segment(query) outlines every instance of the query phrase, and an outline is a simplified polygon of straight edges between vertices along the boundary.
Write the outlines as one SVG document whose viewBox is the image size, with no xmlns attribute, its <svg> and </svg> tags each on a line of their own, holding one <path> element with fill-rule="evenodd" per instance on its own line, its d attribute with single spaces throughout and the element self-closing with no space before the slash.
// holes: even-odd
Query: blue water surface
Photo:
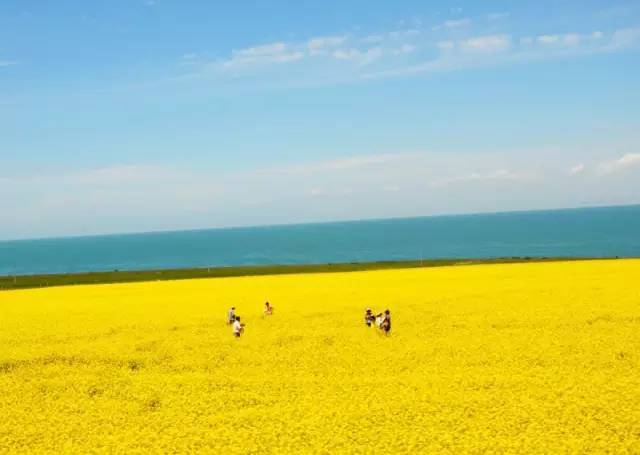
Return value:
<svg viewBox="0 0 640 455">
<path fill-rule="evenodd" d="M 355 262 L 428 258 L 486 258 L 524 256 L 640 257 L 640 205 L 598 208 L 429 217 L 224 229 L 11 241 L 0 241 L 0 275 L 202 267 L 213 266 Z"/>
</svg>

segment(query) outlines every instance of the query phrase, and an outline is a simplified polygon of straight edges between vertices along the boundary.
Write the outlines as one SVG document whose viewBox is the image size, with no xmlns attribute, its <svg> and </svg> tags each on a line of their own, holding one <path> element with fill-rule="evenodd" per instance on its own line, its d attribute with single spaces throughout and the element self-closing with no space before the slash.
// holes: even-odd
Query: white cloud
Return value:
<svg viewBox="0 0 640 455">
<path fill-rule="evenodd" d="M 574 46 L 580 44 L 583 38 L 580 34 L 574 33 L 568 33 L 564 34 L 546 35 L 541 35 L 536 38 L 537 42 L 544 45 L 557 45 Z"/>
<path fill-rule="evenodd" d="M 563 36 L 563 43 L 566 45 L 574 46 L 579 44 L 582 38 L 579 34 L 573 33 L 568 33 Z"/>
<path fill-rule="evenodd" d="M 310 39 L 307 43 L 307 47 L 311 50 L 317 51 L 329 47 L 333 47 L 337 46 L 341 44 L 346 40 L 346 36 L 325 36 L 323 37 L 318 37 Z"/>
<path fill-rule="evenodd" d="M 181 56 L 180 60 L 179 65 L 185 67 L 192 67 L 197 65 L 200 63 L 198 57 L 199 56 L 195 53 L 186 53 Z"/>
<path fill-rule="evenodd" d="M 450 19 L 432 27 L 431 28 L 432 31 L 449 30 L 461 29 L 467 27 L 468 27 L 472 24 L 472 20 L 469 18 L 462 18 L 458 19 Z"/>
<path fill-rule="evenodd" d="M 442 33 L 425 34 L 424 29 L 406 29 L 359 36 L 355 33 L 318 36 L 297 42 L 280 41 L 234 50 L 226 58 L 213 63 L 204 62 L 202 58 L 182 58 L 179 65 L 191 72 L 184 77 L 231 77 L 236 70 L 258 77 L 265 75 L 267 70 L 273 71 L 263 81 L 264 85 L 297 84 L 321 85 L 355 81 L 361 79 L 389 78 L 511 64 L 520 64 L 548 59 L 583 57 L 600 53 L 621 52 L 640 44 L 640 28 L 629 28 L 606 32 L 599 30 L 581 33 L 570 32 L 517 36 L 502 33 L 475 35 L 472 19 L 458 19 L 445 22 L 456 31 L 453 36 L 438 36 Z M 291 62 L 297 62 L 295 71 L 277 73 L 278 67 Z M 491 28 L 496 29 L 502 24 L 492 24 Z M 497 19 L 502 13 L 495 13 Z"/>
<path fill-rule="evenodd" d="M 356 61 L 360 65 L 367 65 L 381 58 L 385 52 L 379 47 L 374 47 L 364 50 L 360 50 L 355 48 L 343 49 L 339 49 L 333 52 L 332 55 L 336 60 L 351 61 Z"/>
<path fill-rule="evenodd" d="M 303 58 L 304 58 L 305 54 L 303 52 L 299 51 L 294 51 L 296 52 L 285 53 L 287 54 L 281 54 L 275 57 L 274 57 L 273 61 L 276 62 L 281 63 L 299 60 Z"/>
<path fill-rule="evenodd" d="M 588 33 L 583 34 L 572 32 L 560 34 L 548 34 L 540 35 L 535 38 L 535 43 L 539 44 L 543 47 L 554 48 L 565 47 L 573 47 L 579 54 L 592 53 L 615 52 L 636 46 L 640 43 L 640 28 L 619 29 L 608 35 L 603 32 L 598 30 Z M 534 40 L 525 37 L 520 39 L 522 44 L 531 44 Z"/>
<path fill-rule="evenodd" d="M 567 179 L 567 171 L 589 157 L 590 152 L 581 147 L 574 150 L 528 150 L 496 152 L 477 151 L 453 153 L 425 152 L 368 154 L 224 173 L 214 168 L 147 164 L 110 165 L 101 168 L 59 172 L 49 169 L 27 174 L 0 168 L 0 213 L 8 214 L 0 225 L 1 237 L 83 234 L 166 229 L 183 229 L 221 226 L 266 224 L 389 216 L 404 216 L 602 204 L 638 202 L 638 179 L 632 174 L 618 173 L 603 185 L 597 174 L 584 172 L 584 178 Z M 606 162 L 608 168 L 623 169 L 640 164 L 640 154 L 630 153 Z"/>
<path fill-rule="evenodd" d="M 485 182 L 507 180 L 530 180 L 533 176 L 529 173 L 518 173 L 505 169 L 498 169 L 498 170 L 487 172 L 474 172 L 469 174 L 433 180 L 430 184 L 433 187 L 439 187 L 462 183 L 475 182 Z"/>
<path fill-rule="evenodd" d="M 413 30 L 405 30 L 391 32 L 385 35 L 369 36 L 362 40 L 352 39 L 345 35 L 336 35 L 315 37 L 301 43 L 275 42 L 232 51 L 231 56 L 220 63 L 222 68 L 231 68 L 245 66 L 284 63 L 311 58 L 331 58 L 335 60 L 352 61 L 363 67 L 388 55 L 398 55 L 412 53 L 416 48 L 415 44 L 404 42 L 406 37 L 414 36 L 417 32 Z M 378 41 L 385 46 L 364 47 L 352 45 L 354 40 L 361 43 Z M 195 60 L 183 58 L 181 64 L 190 64 Z M 395 42 L 392 48 L 390 39 Z M 396 42 L 401 38 L 400 43 Z"/>
<path fill-rule="evenodd" d="M 537 37 L 537 41 L 540 43 L 545 44 L 553 44 L 557 43 L 560 39 L 558 35 L 541 35 Z"/>
<path fill-rule="evenodd" d="M 396 40 L 405 38 L 410 37 L 414 37 L 420 35 L 420 31 L 416 29 L 407 29 L 403 30 L 395 30 L 387 33 L 386 36 L 387 39 Z"/>
<path fill-rule="evenodd" d="M 382 35 L 370 35 L 365 37 L 361 40 L 363 43 L 374 44 L 384 41 L 384 36 Z"/>
<path fill-rule="evenodd" d="M 609 161 L 602 162 L 599 166 L 599 170 L 600 174 L 608 174 L 625 170 L 640 165 L 640 153 L 627 153 L 618 159 Z"/>
<path fill-rule="evenodd" d="M 465 51 L 469 52 L 492 53 L 506 51 L 511 45 L 511 38 L 507 35 L 489 35 L 485 36 L 481 36 L 468 39 L 459 43 L 460 48 Z"/>
<path fill-rule="evenodd" d="M 113 185 L 127 183 L 141 183 L 164 180 L 174 175 L 175 171 L 163 166 L 153 165 L 114 165 L 105 167 L 90 169 L 85 171 L 66 174 L 61 177 L 61 180 L 67 183 L 86 185 Z"/>
<path fill-rule="evenodd" d="M 301 50 L 293 49 L 284 42 L 275 42 L 232 51 L 232 57 L 222 62 L 224 67 L 228 67 L 258 63 L 283 63 L 301 59 L 305 56 Z"/>
<path fill-rule="evenodd" d="M 397 55 L 409 54 L 413 52 L 417 49 L 417 46 L 409 44 L 404 44 L 399 48 L 395 50 L 394 49 L 394 54 Z"/>
<path fill-rule="evenodd" d="M 64 172 L 40 172 L 24 175 L 16 175 L 9 177 L 0 177 L 0 183 L 9 183 L 17 185 L 24 184 L 28 185 L 47 184 L 51 183 L 69 185 L 104 186 L 126 184 L 141 184 L 165 181 L 178 175 L 178 170 L 164 166 L 148 164 L 115 164 L 107 166 Z"/>
<path fill-rule="evenodd" d="M 623 166 L 628 166 L 635 165 L 640 163 L 640 153 L 628 153 L 618 160 L 618 163 Z"/>
<path fill-rule="evenodd" d="M 374 48 L 370 48 L 363 52 L 361 57 L 359 60 L 359 65 L 367 65 L 383 57 L 384 52 L 379 46 Z"/>
<path fill-rule="evenodd" d="M 450 29 L 457 28 L 465 27 L 470 25 L 472 21 L 468 18 L 462 18 L 464 19 L 449 20 L 445 21 L 442 25 L 442 27 Z"/>
<path fill-rule="evenodd" d="M 441 50 L 444 51 L 448 51 L 454 49 L 456 44 L 452 41 L 450 40 L 446 40 L 448 41 L 441 41 L 437 43 L 437 47 Z"/>
<path fill-rule="evenodd" d="M 360 55 L 360 51 L 356 49 L 352 48 L 350 49 L 340 49 L 333 52 L 333 57 L 339 60 L 351 60 L 356 58 Z"/>
<path fill-rule="evenodd" d="M 276 55 L 280 54 L 284 52 L 286 48 L 286 44 L 282 42 L 274 42 L 276 43 L 271 43 L 248 48 L 234 51 L 235 55 L 246 57 L 258 57 Z"/>
<path fill-rule="evenodd" d="M 573 166 L 569 169 L 569 175 L 573 176 L 578 175 L 584 172 L 585 168 L 585 165 L 581 163 Z"/>
<path fill-rule="evenodd" d="M 505 19 L 506 19 L 511 15 L 507 12 L 495 12 L 487 15 L 487 19 L 490 21 L 497 21 Z"/>
<path fill-rule="evenodd" d="M 276 174 L 299 175 L 306 175 L 320 173 L 330 171 L 341 171 L 368 168 L 374 166 L 387 165 L 393 163 L 416 161 L 423 154 L 415 153 L 396 153 L 394 154 L 377 154 L 340 158 L 331 160 L 272 168 L 263 169 L 256 172 L 260 174 Z"/>
<path fill-rule="evenodd" d="M 530 36 L 516 37 L 514 41 L 509 35 L 501 34 L 473 37 L 457 40 L 445 40 L 436 42 L 435 46 L 442 55 L 432 59 L 403 66 L 398 65 L 375 72 L 366 73 L 361 77 L 368 79 L 403 77 L 446 71 L 454 71 L 488 66 L 503 65 L 511 63 L 519 64 L 553 58 L 581 57 L 603 53 L 619 52 L 640 46 L 640 28 L 620 30 L 607 34 L 598 30 L 583 34 L 570 32 L 566 33 L 539 35 L 534 38 Z"/>
<path fill-rule="evenodd" d="M 624 48 L 634 46 L 640 44 L 640 27 L 638 28 L 632 28 L 620 29 L 615 31 L 612 36 L 610 45 L 612 49 Z"/>
</svg>

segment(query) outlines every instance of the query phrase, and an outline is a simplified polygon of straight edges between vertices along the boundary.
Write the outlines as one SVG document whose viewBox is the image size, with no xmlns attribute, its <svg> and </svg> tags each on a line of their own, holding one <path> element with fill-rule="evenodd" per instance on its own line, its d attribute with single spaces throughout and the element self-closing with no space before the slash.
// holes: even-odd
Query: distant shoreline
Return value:
<svg viewBox="0 0 640 455">
<path fill-rule="evenodd" d="M 223 267 L 144 270 L 122 271 L 117 270 L 94 272 L 0 276 L 0 291 L 76 285 L 129 283 L 140 282 L 193 279 L 295 274 L 329 273 L 418 268 L 490 264 L 510 264 L 573 261 L 606 260 L 621 259 L 620 257 L 525 257 L 514 257 L 474 259 L 435 259 L 395 261 L 361 262 L 316 264 L 237 266 Z"/>
</svg>

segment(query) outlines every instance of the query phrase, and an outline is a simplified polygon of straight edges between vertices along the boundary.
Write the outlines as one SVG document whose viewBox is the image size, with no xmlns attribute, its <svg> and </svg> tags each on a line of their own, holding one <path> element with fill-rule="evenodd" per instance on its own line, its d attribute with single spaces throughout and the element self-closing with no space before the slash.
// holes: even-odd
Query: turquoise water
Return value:
<svg viewBox="0 0 640 455">
<path fill-rule="evenodd" d="M 476 258 L 526 256 L 640 256 L 640 206 L 630 206 L 547 211 L 430 217 L 261 227 L 203 230 L 0 242 L 0 275 L 94 271 L 202 267 L 213 266 L 355 262 L 428 258 Z"/>
</svg>

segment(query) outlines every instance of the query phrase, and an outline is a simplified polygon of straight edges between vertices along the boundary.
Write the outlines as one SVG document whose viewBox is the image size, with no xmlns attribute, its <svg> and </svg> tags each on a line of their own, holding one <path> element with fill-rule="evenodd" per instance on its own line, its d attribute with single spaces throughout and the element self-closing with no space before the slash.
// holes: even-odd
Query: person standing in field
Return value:
<svg viewBox="0 0 640 455">
<path fill-rule="evenodd" d="M 273 313 L 273 308 L 269 302 L 267 300 L 265 303 L 264 315 L 267 316 L 272 315 Z"/>
<path fill-rule="evenodd" d="M 381 328 L 383 331 L 385 335 L 389 335 L 391 328 L 391 320 L 390 311 L 387 309 L 384 314 L 382 324 L 381 323 Z"/>
<path fill-rule="evenodd" d="M 375 316 L 374 322 L 377 328 L 382 329 L 382 324 L 384 320 L 384 318 L 383 313 L 380 313 L 376 315 Z"/>
<path fill-rule="evenodd" d="M 375 321 L 375 317 L 373 314 L 371 309 L 369 308 L 367 308 L 365 314 L 364 320 L 366 325 L 369 327 L 373 326 L 372 325 Z"/>
<path fill-rule="evenodd" d="M 234 337 L 239 338 L 244 331 L 244 327 L 245 325 L 241 323 L 241 317 L 237 316 L 234 321 L 232 325 L 233 327 L 233 331 Z"/>
<path fill-rule="evenodd" d="M 236 319 L 235 311 L 235 307 L 231 307 L 228 312 L 228 323 L 229 325 L 233 324 Z"/>
</svg>

